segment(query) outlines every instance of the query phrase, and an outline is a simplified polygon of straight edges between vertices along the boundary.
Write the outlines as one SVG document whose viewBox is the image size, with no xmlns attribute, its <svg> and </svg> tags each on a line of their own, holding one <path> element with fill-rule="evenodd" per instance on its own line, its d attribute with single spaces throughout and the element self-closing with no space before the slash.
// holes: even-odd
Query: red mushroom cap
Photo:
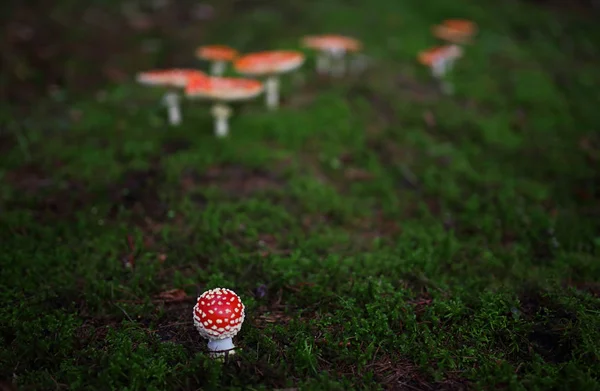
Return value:
<svg viewBox="0 0 600 391">
<path fill-rule="evenodd" d="M 297 51 L 281 50 L 266 51 L 247 54 L 237 59 L 234 63 L 234 67 L 238 73 L 243 74 L 252 75 L 275 74 L 288 72 L 298 68 L 304 63 L 305 57 L 303 53 Z"/>
<path fill-rule="evenodd" d="M 251 99 L 263 92 L 263 84 L 259 81 L 250 79 L 236 78 L 210 77 L 193 77 L 188 80 L 185 92 L 188 97 L 199 97 L 212 98 L 218 100 L 231 101 Z"/>
<path fill-rule="evenodd" d="M 216 288 L 205 292 L 198 298 L 193 310 L 193 314 L 194 323 L 201 336 L 207 339 L 212 340 L 231 338 L 237 334 L 240 330 L 245 317 L 245 307 L 236 293 L 226 288 Z"/>
<path fill-rule="evenodd" d="M 462 56 L 462 49 L 455 45 L 447 45 L 445 46 L 440 46 L 425 50 L 420 52 L 417 57 L 418 61 L 422 64 L 428 66 L 432 66 L 434 62 L 444 59 L 457 58 Z"/>
<path fill-rule="evenodd" d="M 224 45 L 208 45 L 199 47 L 196 51 L 196 55 L 200 58 L 207 60 L 214 61 L 232 61 L 239 53 L 234 49 Z"/>
<path fill-rule="evenodd" d="M 347 51 L 359 51 L 362 47 L 361 42 L 353 38 L 340 35 L 331 35 L 306 36 L 302 40 L 302 44 L 306 47 L 321 50 L 330 50 L 341 49 Z"/>
<path fill-rule="evenodd" d="M 202 78 L 208 77 L 204 72 L 193 69 L 187 69 L 173 68 L 175 69 L 152 70 L 138 73 L 137 78 L 138 82 L 148 85 L 158 85 L 178 87 L 185 87 L 190 78 Z"/>
</svg>

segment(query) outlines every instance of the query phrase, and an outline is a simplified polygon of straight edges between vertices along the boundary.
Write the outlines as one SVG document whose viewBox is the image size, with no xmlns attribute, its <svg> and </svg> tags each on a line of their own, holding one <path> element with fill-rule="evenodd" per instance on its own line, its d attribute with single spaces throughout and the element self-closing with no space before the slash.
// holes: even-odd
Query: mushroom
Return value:
<svg viewBox="0 0 600 391">
<path fill-rule="evenodd" d="M 183 88 L 187 85 L 188 78 L 195 77 L 202 78 L 207 77 L 203 72 L 191 69 L 167 69 L 165 70 L 155 70 L 138 73 L 136 78 L 139 83 L 151 86 L 163 86 L 171 88 L 163 97 L 162 102 L 168 108 L 169 123 L 174 126 L 181 124 L 181 112 L 179 103 L 180 99 L 179 93 L 172 88 Z"/>
<path fill-rule="evenodd" d="M 302 39 L 303 46 L 309 48 L 314 49 L 318 51 L 316 69 L 319 74 L 328 73 L 338 77 L 343 75 L 346 71 L 345 56 L 346 52 L 357 52 L 361 50 L 362 45 L 357 39 L 339 35 L 322 35 L 318 36 L 307 36 Z"/>
<path fill-rule="evenodd" d="M 199 47 L 196 51 L 196 56 L 201 59 L 206 60 L 211 62 L 211 68 L 210 73 L 214 76 L 221 76 L 225 71 L 227 62 L 233 61 L 239 53 L 234 49 L 224 45 L 209 45 Z"/>
<path fill-rule="evenodd" d="M 298 69 L 304 63 L 305 57 L 301 52 L 293 51 L 264 51 L 245 55 L 239 58 L 234 62 L 234 66 L 237 72 L 244 75 L 263 76 L 267 76 L 265 83 L 266 95 L 266 106 L 270 109 L 276 109 L 279 105 L 279 75 L 285 73 Z"/>
<path fill-rule="evenodd" d="M 443 23 L 432 27 L 432 32 L 434 36 L 443 40 L 458 44 L 464 44 L 470 42 L 470 40 L 477 32 L 477 25 L 472 21 L 461 19 L 448 19 L 441 22 Z"/>
<path fill-rule="evenodd" d="M 232 339 L 240 330 L 245 317 L 245 307 L 238 295 L 231 290 L 224 288 L 214 288 L 203 293 L 198 297 L 197 302 L 193 309 L 193 319 L 195 327 L 203 338 L 208 339 L 208 348 L 210 352 L 210 356 L 214 358 L 235 354 L 235 346 Z"/>
<path fill-rule="evenodd" d="M 433 77 L 440 81 L 442 90 L 446 94 L 453 94 L 453 85 L 445 79 L 446 75 L 453 67 L 455 60 L 461 57 L 464 51 L 457 45 L 448 45 L 444 46 L 436 47 L 423 51 L 418 54 L 418 61 L 422 64 L 431 68 Z"/>
<path fill-rule="evenodd" d="M 197 78 L 190 78 L 185 91 L 187 97 L 194 98 L 206 98 L 215 101 L 211 111 L 215 119 L 214 128 L 216 137 L 226 137 L 229 133 L 228 119 L 232 113 L 231 109 L 225 102 L 249 100 L 259 95 L 264 89 L 263 85 L 260 81 L 248 79 L 236 78 L 208 77 L 199 77 Z"/>
</svg>

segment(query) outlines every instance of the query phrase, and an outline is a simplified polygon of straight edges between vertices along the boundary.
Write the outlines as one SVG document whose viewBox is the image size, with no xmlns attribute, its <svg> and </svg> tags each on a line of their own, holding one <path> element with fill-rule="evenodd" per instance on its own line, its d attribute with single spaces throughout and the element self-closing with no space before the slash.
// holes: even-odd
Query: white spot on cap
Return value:
<svg viewBox="0 0 600 391">
<path fill-rule="evenodd" d="M 223 311 L 218 311 L 218 313 L 222 315 L 223 313 Z"/>
<path fill-rule="evenodd" d="M 223 328 L 218 328 L 219 333 L 220 332 L 224 332 L 226 330 Z"/>
<path fill-rule="evenodd" d="M 223 302 L 222 301 L 218 301 L 218 305 L 223 305 Z"/>
<path fill-rule="evenodd" d="M 208 311 L 210 314 L 214 314 L 214 311 L 213 310 L 209 310 Z"/>
<path fill-rule="evenodd" d="M 228 314 L 232 312 L 231 311 L 230 309 L 226 309 L 225 312 L 226 313 Z"/>
<path fill-rule="evenodd" d="M 232 296 L 230 300 L 231 302 L 235 301 L 235 296 L 233 298 Z"/>
<path fill-rule="evenodd" d="M 239 312 L 239 308 L 235 308 L 234 310 L 236 313 Z"/>
<path fill-rule="evenodd" d="M 209 322 L 206 321 L 204 322 L 203 323 L 204 326 L 209 326 Z"/>
<path fill-rule="evenodd" d="M 214 324 L 211 328 L 214 330 L 218 329 L 217 328 L 216 324 L 215 326 Z"/>
<path fill-rule="evenodd" d="M 222 322 L 222 320 L 221 319 L 217 319 L 216 322 L 217 324 L 221 324 Z"/>
<path fill-rule="evenodd" d="M 225 330 L 229 330 L 232 328 L 228 325 L 226 325 L 225 328 Z"/>
</svg>

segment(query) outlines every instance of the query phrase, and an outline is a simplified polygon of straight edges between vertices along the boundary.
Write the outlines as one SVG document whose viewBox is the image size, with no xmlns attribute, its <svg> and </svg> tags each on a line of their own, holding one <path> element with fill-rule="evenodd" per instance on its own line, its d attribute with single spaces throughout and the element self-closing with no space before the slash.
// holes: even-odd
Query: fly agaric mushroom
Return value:
<svg viewBox="0 0 600 391">
<path fill-rule="evenodd" d="M 224 45 L 208 45 L 199 47 L 196 51 L 196 56 L 201 59 L 206 60 L 211 62 L 211 68 L 210 73 L 214 76 L 221 76 L 225 71 L 227 62 L 233 61 L 239 53 L 234 49 Z"/>
<path fill-rule="evenodd" d="M 244 75 L 263 76 L 268 76 L 265 82 L 266 98 L 266 106 L 270 109 L 276 109 L 279 105 L 279 75 L 285 73 L 298 69 L 304 63 L 305 57 L 301 52 L 293 51 L 264 51 L 245 55 L 239 58 L 234 62 L 234 66 L 237 72 Z"/>
<path fill-rule="evenodd" d="M 212 109 L 212 114 L 215 120 L 214 130 L 217 137 L 224 137 L 228 135 L 229 131 L 228 119 L 233 112 L 226 102 L 249 100 L 261 94 L 264 88 L 262 83 L 256 80 L 237 78 L 207 77 L 190 78 L 185 90 L 186 96 L 192 98 L 206 98 L 214 101 L 215 103 Z"/>
<path fill-rule="evenodd" d="M 228 354 L 235 354 L 235 346 L 232 339 L 240 330 L 245 317 L 245 307 L 238 295 L 231 290 L 224 288 L 216 288 L 205 292 L 197 298 L 197 302 L 193 309 L 193 318 L 195 327 L 203 338 L 208 339 L 208 346 L 211 357 L 219 357 Z"/>
<path fill-rule="evenodd" d="M 339 77 L 344 74 L 346 69 L 345 56 L 346 52 L 357 52 L 361 50 L 362 45 L 357 39 L 339 35 L 322 35 L 318 36 L 307 36 L 302 39 L 303 46 L 309 48 L 317 50 L 318 52 L 316 67 L 318 74 L 329 73 Z M 332 62 L 334 63 L 332 67 Z"/>
<path fill-rule="evenodd" d="M 470 42 L 470 40 L 477 32 L 477 25 L 472 21 L 461 19 L 448 19 L 443 21 L 440 25 L 433 26 L 432 31 L 433 35 L 443 40 L 459 44 L 464 44 Z"/>
<path fill-rule="evenodd" d="M 453 91 L 453 85 L 444 78 L 452 68 L 455 60 L 461 57 L 463 52 L 459 46 L 455 45 L 444 46 L 436 47 L 423 51 L 418 54 L 418 61 L 422 64 L 431 68 L 432 74 L 434 78 L 441 82 L 441 86 L 444 93 L 451 94 Z"/>
<path fill-rule="evenodd" d="M 207 77 L 203 72 L 191 69 L 167 69 L 165 70 L 155 70 L 138 73 L 136 78 L 139 83 L 151 86 L 161 86 L 173 88 L 184 88 L 191 77 L 199 77 L 197 78 Z M 170 125 L 179 125 L 181 122 L 181 112 L 179 102 L 179 93 L 173 90 L 166 92 L 161 101 L 167 106 L 169 118 Z"/>
</svg>

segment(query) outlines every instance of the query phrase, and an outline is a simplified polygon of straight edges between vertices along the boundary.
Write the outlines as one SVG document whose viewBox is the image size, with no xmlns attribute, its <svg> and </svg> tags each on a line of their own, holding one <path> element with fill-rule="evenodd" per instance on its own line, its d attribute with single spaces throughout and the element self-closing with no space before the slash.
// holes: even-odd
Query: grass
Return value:
<svg viewBox="0 0 600 391">
<path fill-rule="evenodd" d="M 370 1 L 370 10 L 356 1 L 225 1 L 189 12 L 187 1 L 139 16 L 124 16 L 121 2 L 91 2 L 85 11 L 80 3 L 61 1 L 51 6 L 41 2 L 36 9 L 7 5 L 11 17 L 1 92 L 8 103 L 2 108 L 0 223 L 0 378 L 25 390 L 88 389 L 153 390 L 170 389 L 348 389 L 447 390 L 472 389 L 543 390 L 600 390 L 600 261 L 600 153 L 598 95 L 600 47 L 591 38 L 599 32 L 591 13 L 524 2 L 430 1 Z M 196 65 L 192 48 L 203 43 L 227 43 L 243 51 L 296 47 L 301 34 L 337 31 L 361 38 L 373 63 L 366 75 L 338 80 L 318 80 L 309 61 L 303 70 L 304 85 L 285 77 L 282 109 L 267 113 L 260 101 L 237 107 L 229 140 L 215 140 L 207 104 L 184 102 L 184 125 L 170 129 L 157 91 L 135 85 L 129 75 L 150 67 Z M 247 318 L 236 342 L 242 349 L 235 359 L 221 365 L 207 358 L 206 344 L 193 328 L 191 310 L 198 293 L 220 285 L 237 291 L 247 307 Z M 417 51 L 436 44 L 429 27 L 447 17 L 466 17 L 479 23 L 480 34 L 455 69 L 456 96 L 443 96 L 415 60 Z M 34 28 L 34 38 L 27 38 L 27 26 Z"/>
</svg>

